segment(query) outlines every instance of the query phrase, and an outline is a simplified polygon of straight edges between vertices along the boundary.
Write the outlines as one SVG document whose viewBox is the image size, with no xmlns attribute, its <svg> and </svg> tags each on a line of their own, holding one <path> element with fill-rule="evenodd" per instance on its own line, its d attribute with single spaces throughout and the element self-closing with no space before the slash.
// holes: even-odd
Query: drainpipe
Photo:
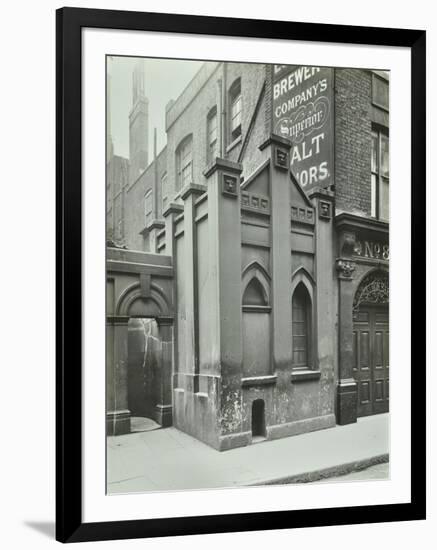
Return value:
<svg viewBox="0 0 437 550">
<path fill-rule="evenodd" d="M 222 79 L 217 79 L 217 101 L 218 103 L 217 110 L 219 129 L 219 138 L 218 157 L 223 158 L 223 135 L 224 131 L 223 122 L 223 99 L 222 94 L 223 84 Z"/>
<path fill-rule="evenodd" d="M 153 189 L 154 205 L 153 220 L 158 219 L 158 178 L 157 155 L 157 130 L 155 126 L 154 131 L 154 161 L 153 159 L 154 165 L 154 180 Z"/>
<path fill-rule="evenodd" d="M 226 147 L 226 120 L 227 104 L 226 100 L 227 88 L 227 64 L 225 61 L 223 64 L 223 73 L 222 96 L 221 127 L 222 130 L 221 137 L 222 158 L 227 158 Z"/>
</svg>

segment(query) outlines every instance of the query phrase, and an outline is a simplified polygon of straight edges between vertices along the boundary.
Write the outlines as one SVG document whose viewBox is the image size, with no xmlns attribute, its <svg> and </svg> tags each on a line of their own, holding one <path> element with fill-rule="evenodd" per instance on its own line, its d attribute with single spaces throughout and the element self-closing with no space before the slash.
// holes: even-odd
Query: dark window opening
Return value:
<svg viewBox="0 0 437 550">
<path fill-rule="evenodd" d="M 207 119 L 207 162 L 212 163 L 218 155 L 218 145 L 217 112 L 217 108 L 213 107 L 209 113 Z"/>
<path fill-rule="evenodd" d="M 252 404 L 252 437 L 266 437 L 265 422 L 265 405 L 263 399 L 255 399 Z"/>
<path fill-rule="evenodd" d="M 150 189 L 146 192 L 145 197 L 145 220 L 146 226 L 150 223 L 152 219 L 153 203 L 153 193 L 151 189 Z"/>
<path fill-rule="evenodd" d="M 389 83 L 386 78 L 376 74 L 372 74 L 372 103 L 377 106 L 387 111 L 389 110 Z"/>
<path fill-rule="evenodd" d="M 193 176 L 192 159 L 192 136 L 190 135 L 185 138 L 180 144 L 177 149 L 176 154 L 177 190 L 182 189 L 186 185 L 192 183 Z"/>
<path fill-rule="evenodd" d="M 241 79 L 237 79 L 233 84 L 230 89 L 229 95 L 230 113 L 230 142 L 232 142 L 240 136 L 242 132 L 241 126 L 242 112 Z"/>
<path fill-rule="evenodd" d="M 311 360 L 311 301 L 307 290 L 303 284 L 299 283 L 293 294 L 292 305 L 292 333 L 293 355 L 293 367 L 298 368 L 310 368 Z"/>
<path fill-rule="evenodd" d="M 165 207 L 167 203 L 168 197 L 167 175 L 167 174 L 168 173 L 164 173 L 161 178 L 161 183 L 162 203 L 162 209 L 164 212 Z"/>
<path fill-rule="evenodd" d="M 372 132 L 371 172 L 371 216 L 385 221 L 389 220 L 389 137 L 387 131 L 380 128 L 375 127 Z"/>
</svg>

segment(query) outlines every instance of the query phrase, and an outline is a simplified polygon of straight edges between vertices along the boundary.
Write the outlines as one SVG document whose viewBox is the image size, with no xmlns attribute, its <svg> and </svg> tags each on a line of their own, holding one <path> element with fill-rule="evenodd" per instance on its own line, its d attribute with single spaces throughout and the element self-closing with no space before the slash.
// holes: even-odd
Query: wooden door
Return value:
<svg viewBox="0 0 437 550">
<path fill-rule="evenodd" d="M 354 374 L 358 387 L 358 416 L 363 416 L 387 412 L 389 408 L 389 328 L 388 307 L 381 307 L 361 306 L 355 315 L 353 333 L 353 356 Z"/>
</svg>

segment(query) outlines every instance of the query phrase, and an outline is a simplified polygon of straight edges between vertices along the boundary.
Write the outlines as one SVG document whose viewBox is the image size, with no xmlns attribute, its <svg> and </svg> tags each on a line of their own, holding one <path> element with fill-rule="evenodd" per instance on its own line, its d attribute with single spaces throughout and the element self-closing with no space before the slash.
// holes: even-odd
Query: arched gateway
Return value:
<svg viewBox="0 0 437 550">
<path fill-rule="evenodd" d="M 357 382 L 358 400 L 358 416 L 363 416 L 380 413 L 387 412 L 389 408 L 389 283 L 388 272 L 381 270 L 373 270 L 364 277 L 356 290 L 353 306 L 353 372 Z"/>
<path fill-rule="evenodd" d="M 107 280 L 106 391 L 107 431 L 108 435 L 129 433 L 131 412 L 150 417 L 162 426 L 172 425 L 172 389 L 173 311 L 173 270 L 171 256 L 129 251 L 117 248 L 107 248 Z M 145 370 L 140 377 L 139 371 L 143 366 Z M 142 335 L 137 331 L 142 328 Z"/>
</svg>

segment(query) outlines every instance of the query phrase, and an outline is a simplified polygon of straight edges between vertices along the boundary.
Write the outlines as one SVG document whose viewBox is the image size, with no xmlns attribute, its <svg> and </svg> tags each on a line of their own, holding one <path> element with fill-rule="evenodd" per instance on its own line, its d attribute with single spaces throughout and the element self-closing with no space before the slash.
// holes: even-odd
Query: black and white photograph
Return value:
<svg viewBox="0 0 437 550">
<path fill-rule="evenodd" d="M 2 360 L 1 547 L 10 550 L 49 550 L 64 543 L 113 550 L 244 550 L 362 550 L 432 548 L 437 532 L 437 498 L 433 489 L 437 401 L 434 397 L 433 339 L 437 308 L 434 280 L 437 185 L 432 185 L 433 165 L 437 43 L 431 5 L 423 0 L 397 7 L 380 1 L 234 2 L 114 0 L 34 3 L 25 1 L 7 4 L 3 12 L 1 121 L 2 125 Z"/>
<path fill-rule="evenodd" d="M 124 56 L 115 54 L 106 56 L 106 492 L 108 495 L 134 493 L 309 483 L 386 480 L 390 478 L 390 291 L 390 71 L 385 68 L 292 65 Z"/>
</svg>

